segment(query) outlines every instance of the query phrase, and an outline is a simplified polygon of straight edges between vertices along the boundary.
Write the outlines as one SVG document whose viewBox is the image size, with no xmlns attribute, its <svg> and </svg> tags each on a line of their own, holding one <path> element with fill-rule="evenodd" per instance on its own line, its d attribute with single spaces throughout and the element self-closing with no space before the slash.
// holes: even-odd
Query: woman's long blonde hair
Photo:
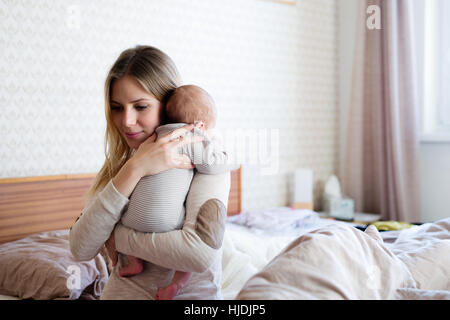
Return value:
<svg viewBox="0 0 450 320">
<path fill-rule="evenodd" d="M 122 52 L 111 68 L 106 79 L 104 88 L 105 102 L 106 131 L 105 134 L 105 161 L 101 169 L 94 180 L 93 184 L 86 195 L 88 199 L 104 188 L 109 181 L 117 174 L 120 169 L 131 156 L 132 150 L 117 129 L 113 122 L 111 117 L 110 100 L 111 88 L 114 81 L 121 78 L 126 75 L 134 76 L 139 83 L 151 94 L 163 104 L 163 109 L 166 101 L 175 88 L 179 86 L 180 79 L 178 71 L 174 63 L 168 55 L 156 48 L 149 46 L 137 46 Z M 164 116 L 165 112 L 162 110 L 161 115 Z M 165 118 L 161 118 L 162 123 Z"/>
</svg>

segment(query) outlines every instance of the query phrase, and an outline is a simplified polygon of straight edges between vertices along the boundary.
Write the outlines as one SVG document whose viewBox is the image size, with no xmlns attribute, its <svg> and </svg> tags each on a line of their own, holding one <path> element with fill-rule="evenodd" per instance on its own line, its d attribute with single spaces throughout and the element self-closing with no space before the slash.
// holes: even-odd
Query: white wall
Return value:
<svg viewBox="0 0 450 320">
<path fill-rule="evenodd" d="M 104 117 L 103 112 L 103 83 L 108 69 L 121 51 L 137 44 L 148 44 L 156 46 L 167 52 L 177 64 L 185 83 L 194 83 L 204 87 L 215 98 L 219 112 L 218 128 L 279 130 L 279 171 L 274 175 L 261 176 L 258 166 L 245 166 L 243 170 L 243 208 L 248 209 L 287 205 L 287 176 L 296 166 L 313 168 L 316 185 L 316 204 L 320 199 L 321 183 L 337 169 L 337 2 L 333 0 L 299 0 L 295 6 L 260 0 L 197 0 L 133 1 L 111 0 L 35 1 L 0 1 L 0 134 L 2 141 L 0 152 L 0 178 L 74 173 L 97 172 L 103 162 Z"/>
</svg>

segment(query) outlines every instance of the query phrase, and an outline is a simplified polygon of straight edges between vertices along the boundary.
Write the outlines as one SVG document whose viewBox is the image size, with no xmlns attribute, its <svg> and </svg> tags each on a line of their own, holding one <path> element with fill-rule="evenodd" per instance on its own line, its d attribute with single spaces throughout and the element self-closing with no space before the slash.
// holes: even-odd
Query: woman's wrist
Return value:
<svg viewBox="0 0 450 320">
<path fill-rule="evenodd" d="M 138 169 L 130 159 L 125 163 L 116 175 L 112 180 L 114 187 L 123 195 L 128 198 L 131 194 L 137 184 L 142 177 L 141 173 Z"/>
<path fill-rule="evenodd" d="M 139 179 L 146 175 L 144 175 L 141 171 L 141 167 L 142 168 L 137 162 L 138 162 L 136 156 L 135 158 L 134 156 L 127 160 L 127 161 L 123 167 L 124 167 L 128 174 L 131 174 L 139 177 Z"/>
</svg>

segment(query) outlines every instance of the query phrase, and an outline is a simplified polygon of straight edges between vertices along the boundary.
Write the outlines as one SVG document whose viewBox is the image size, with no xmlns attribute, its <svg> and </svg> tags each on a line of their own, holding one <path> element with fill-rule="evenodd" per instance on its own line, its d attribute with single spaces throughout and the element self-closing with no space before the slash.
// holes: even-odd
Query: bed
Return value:
<svg viewBox="0 0 450 320">
<path fill-rule="evenodd" d="M 111 269 L 106 253 L 102 251 L 90 262 L 77 263 L 70 254 L 68 237 L 70 228 L 79 216 L 86 203 L 85 195 L 96 174 L 72 174 L 48 176 L 0 179 L 0 299 L 73 299 L 98 299 Z M 238 214 L 241 209 L 241 169 L 231 172 L 231 188 L 228 203 L 228 216 Z M 83 275 L 81 283 L 76 282 L 77 273 Z"/>
<path fill-rule="evenodd" d="M 312 299 L 333 300 L 347 299 L 352 300 L 425 300 L 450 299 L 450 218 L 429 223 L 415 226 L 404 230 L 380 232 L 373 225 L 369 225 L 364 232 L 347 222 L 321 220 L 317 225 L 303 230 L 299 229 L 298 236 L 263 236 L 262 232 L 250 234 L 228 228 L 228 240 L 233 242 L 225 251 L 230 256 L 242 255 L 233 266 L 233 272 L 246 280 L 229 278 L 227 268 L 223 268 L 225 280 L 234 281 L 231 292 L 224 289 L 224 294 L 231 294 L 227 297 L 239 300 L 308 300 Z M 239 239 L 239 243 L 234 243 L 233 238 Z"/>
<path fill-rule="evenodd" d="M 355 228 L 355 224 L 321 218 L 318 213 L 308 210 L 297 210 L 285 207 L 241 213 L 241 169 L 232 171 L 227 223 L 223 245 L 223 259 L 222 293 L 225 299 L 252 299 L 450 299 L 450 218 L 400 231 L 379 232 L 372 226 L 363 231 Z M 98 299 L 108 276 L 109 269 L 107 256 L 102 251 L 92 262 L 74 263 L 68 250 L 68 231 L 84 207 L 84 196 L 95 174 L 82 174 L 10 179 L 0 179 L 0 245 L 0 256 L 8 257 L 7 271 L 0 260 L 0 299 Z M 19 244 L 18 257 L 12 257 L 11 252 L 3 248 L 12 244 Z M 88 274 L 81 284 L 73 280 L 77 273 Z M 33 257 L 28 262 L 24 262 L 23 254 Z M 17 285 L 23 286 L 22 291 L 17 291 Z M 4 290 L 8 286 L 16 291 Z M 56 266 L 50 261 L 59 261 Z"/>
</svg>

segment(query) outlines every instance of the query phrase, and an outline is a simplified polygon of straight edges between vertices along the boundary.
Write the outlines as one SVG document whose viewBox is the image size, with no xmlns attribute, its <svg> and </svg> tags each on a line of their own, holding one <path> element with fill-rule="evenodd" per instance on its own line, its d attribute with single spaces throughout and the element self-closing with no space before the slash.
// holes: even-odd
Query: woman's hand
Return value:
<svg viewBox="0 0 450 320">
<path fill-rule="evenodd" d="M 118 258 L 118 254 L 116 250 L 114 234 L 114 231 L 113 231 L 110 236 L 108 240 L 105 242 L 105 246 L 107 250 L 108 255 L 112 262 L 112 266 L 114 266 L 117 264 Z"/>
<path fill-rule="evenodd" d="M 156 133 L 140 144 L 133 157 L 129 160 L 132 164 L 133 168 L 138 171 L 141 177 L 157 174 L 168 169 L 177 168 L 192 169 L 194 167 L 189 157 L 178 153 L 178 147 L 189 143 L 193 143 L 203 141 L 203 138 L 198 136 L 190 137 L 183 136 L 194 128 L 194 124 L 189 124 L 175 130 L 171 133 L 157 140 L 156 139 Z"/>
<path fill-rule="evenodd" d="M 141 178 L 149 175 L 153 175 L 172 168 L 184 168 L 190 169 L 194 168 L 189 157 L 186 155 L 179 154 L 177 148 L 185 144 L 203 141 L 203 138 L 199 136 L 185 137 L 183 135 L 194 128 L 194 124 L 189 124 L 177 129 L 170 134 L 156 140 L 156 134 L 152 135 L 140 144 L 134 155 L 129 159 L 112 180 L 114 186 L 120 194 L 128 198 Z"/>
</svg>

